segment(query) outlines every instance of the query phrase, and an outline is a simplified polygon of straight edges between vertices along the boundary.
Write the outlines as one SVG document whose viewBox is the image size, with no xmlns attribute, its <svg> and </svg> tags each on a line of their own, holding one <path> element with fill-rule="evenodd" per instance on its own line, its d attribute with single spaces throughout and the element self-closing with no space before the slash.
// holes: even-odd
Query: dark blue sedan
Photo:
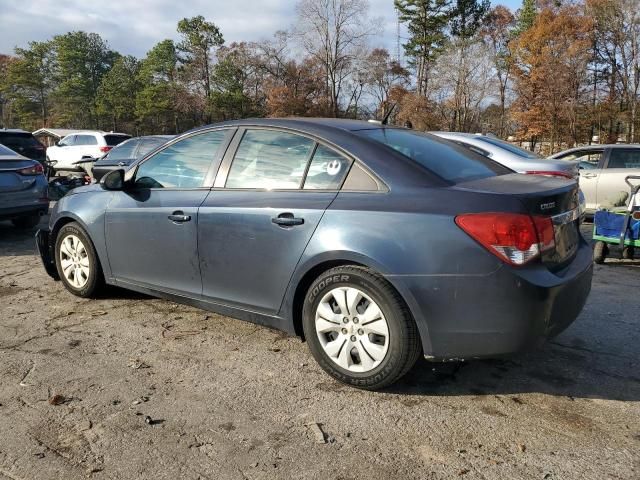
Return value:
<svg viewBox="0 0 640 480">
<path fill-rule="evenodd" d="M 333 378 L 365 389 L 383 388 L 402 377 L 421 355 L 434 360 L 466 359 L 512 353 L 531 347 L 560 332 L 578 317 L 590 290 L 592 272 L 591 249 L 579 233 L 578 187 L 576 181 L 517 174 L 466 148 L 428 134 L 359 121 L 320 119 L 261 119 L 221 123 L 185 133 L 138 161 L 131 169 L 108 172 L 99 184 L 76 189 L 59 201 L 51 216 L 49 229 L 38 233 L 38 245 L 47 271 L 75 295 L 89 298 L 105 283 L 155 295 L 287 331 L 304 337 L 317 361 Z"/>
</svg>

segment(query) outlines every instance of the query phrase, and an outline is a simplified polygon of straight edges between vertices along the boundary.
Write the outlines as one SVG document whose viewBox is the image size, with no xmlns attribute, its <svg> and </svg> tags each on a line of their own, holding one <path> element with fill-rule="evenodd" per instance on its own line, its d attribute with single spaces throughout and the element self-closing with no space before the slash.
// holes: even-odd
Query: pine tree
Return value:
<svg viewBox="0 0 640 480">
<path fill-rule="evenodd" d="M 409 34 L 409 39 L 404 45 L 405 54 L 410 60 L 410 65 L 416 70 L 417 91 L 418 95 L 426 95 L 428 89 L 429 75 L 431 67 L 443 49 L 447 39 L 445 31 L 449 17 L 449 0 L 395 0 L 394 4 L 399 13 L 399 18 L 401 22 L 406 24 Z"/>
</svg>

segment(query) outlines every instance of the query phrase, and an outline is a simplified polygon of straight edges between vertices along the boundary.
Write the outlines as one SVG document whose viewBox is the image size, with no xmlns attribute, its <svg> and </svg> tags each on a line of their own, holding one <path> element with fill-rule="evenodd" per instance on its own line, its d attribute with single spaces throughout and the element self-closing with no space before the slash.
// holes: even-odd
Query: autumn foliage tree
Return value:
<svg viewBox="0 0 640 480">
<path fill-rule="evenodd" d="M 547 138 L 552 152 L 559 141 L 575 143 L 579 140 L 581 131 L 585 126 L 580 114 L 584 104 L 586 68 L 590 58 L 591 39 L 590 35 L 592 23 L 579 7 L 569 5 L 558 8 L 545 8 L 536 17 L 533 25 L 516 39 L 513 46 L 516 100 L 513 109 L 513 116 L 520 126 L 520 134 L 531 139 Z"/>
</svg>

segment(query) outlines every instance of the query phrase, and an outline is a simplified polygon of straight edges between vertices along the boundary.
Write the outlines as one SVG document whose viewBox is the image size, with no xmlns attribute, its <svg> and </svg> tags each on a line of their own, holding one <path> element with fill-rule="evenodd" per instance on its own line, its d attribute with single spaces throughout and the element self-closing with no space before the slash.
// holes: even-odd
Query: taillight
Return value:
<svg viewBox="0 0 640 480">
<path fill-rule="evenodd" d="M 539 175 L 553 177 L 559 177 L 563 178 L 572 179 L 575 177 L 569 173 L 561 171 L 527 171 L 524 173 L 534 175 Z"/>
<path fill-rule="evenodd" d="M 502 260 L 512 265 L 524 265 L 539 256 L 542 252 L 555 247 L 555 238 L 553 224 L 549 217 L 537 216 L 533 217 L 525 214 L 499 213 L 476 213 L 459 215 L 455 219 L 456 224 L 488 250 Z"/>
<path fill-rule="evenodd" d="M 16 173 L 22 174 L 20 175 L 30 176 L 42 174 L 44 171 L 44 169 L 42 165 L 38 163 L 31 167 L 24 168 L 16 171 L 18 172 Z"/>
<path fill-rule="evenodd" d="M 108 146 L 103 146 L 99 148 L 100 151 L 104 153 L 108 152 L 114 147 Z"/>
</svg>

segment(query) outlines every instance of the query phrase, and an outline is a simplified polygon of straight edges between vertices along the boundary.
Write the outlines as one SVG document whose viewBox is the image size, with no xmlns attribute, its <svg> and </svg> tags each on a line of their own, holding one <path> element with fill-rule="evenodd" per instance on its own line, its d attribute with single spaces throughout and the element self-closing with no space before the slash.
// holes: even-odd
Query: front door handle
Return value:
<svg viewBox="0 0 640 480">
<path fill-rule="evenodd" d="M 176 211 L 167 217 L 170 221 L 177 223 L 182 223 L 187 222 L 191 220 L 191 216 L 189 215 L 185 215 L 184 212 L 180 211 Z"/>
<path fill-rule="evenodd" d="M 292 213 L 288 212 L 284 212 L 286 213 L 282 213 L 276 217 L 272 218 L 272 223 L 284 227 L 290 227 L 304 224 L 304 219 L 300 218 L 294 217 Z"/>
</svg>

